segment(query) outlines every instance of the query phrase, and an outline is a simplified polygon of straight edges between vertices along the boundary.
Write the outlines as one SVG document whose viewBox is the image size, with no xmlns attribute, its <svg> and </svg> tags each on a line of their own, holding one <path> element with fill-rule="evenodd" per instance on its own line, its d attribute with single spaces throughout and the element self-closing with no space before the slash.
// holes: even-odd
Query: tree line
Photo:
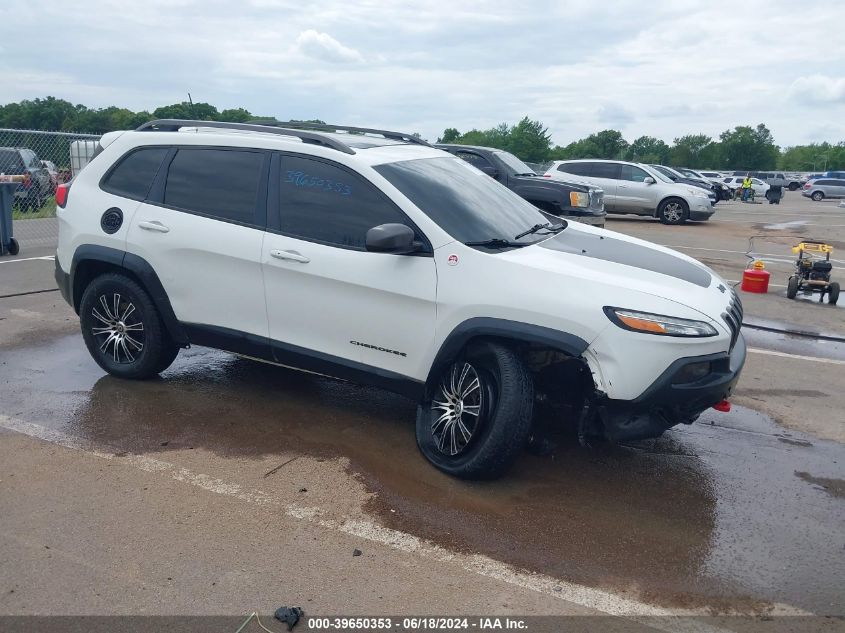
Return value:
<svg viewBox="0 0 845 633">
<path fill-rule="evenodd" d="M 525 117 L 514 125 L 503 123 L 487 130 L 473 129 L 463 133 L 453 127 L 447 128 L 437 142 L 472 144 L 504 149 L 529 162 L 543 163 L 552 160 L 582 158 L 609 158 L 696 168 L 727 169 L 817 171 L 845 168 L 845 141 L 832 144 L 828 142 L 782 148 L 777 146 L 771 133 L 765 125 L 733 127 L 714 138 L 704 134 L 691 134 L 675 138 L 671 145 L 658 138 L 643 135 L 629 143 L 620 131 L 611 129 L 603 130 L 563 146 L 554 144 L 547 128 L 540 122 Z M 254 114 L 243 108 L 218 109 L 209 103 L 187 101 L 159 107 L 152 111 L 134 111 L 120 107 L 92 108 L 49 96 L 43 99 L 25 100 L 0 106 L 0 127 L 52 131 L 68 131 L 102 134 L 110 131 L 135 128 L 148 121 L 163 118 L 240 122 L 275 118 Z"/>
</svg>

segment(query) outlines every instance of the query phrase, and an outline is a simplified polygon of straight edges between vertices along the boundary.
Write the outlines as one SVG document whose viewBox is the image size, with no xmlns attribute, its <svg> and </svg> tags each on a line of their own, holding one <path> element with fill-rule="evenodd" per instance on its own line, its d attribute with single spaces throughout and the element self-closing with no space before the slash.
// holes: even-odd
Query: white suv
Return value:
<svg viewBox="0 0 845 633">
<path fill-rule="evenodd" d="M 634 214 L 655 217 L 665 224 L 682 224 L 689 220 L 698 221 L 708 220 L 714 212 L 708 192 L 700 187 L 676 183 L 656 169 L 644 164 L 610 160 L 586 159 L 576 160 L 554 161 L 547 169 L 544 177 L 572 179 L 572 174 L 587 183 L 596 185 L 604 190 L 605 211 L 609 214 Z"/>
<path fill-rule="evenodd" d="M 634 238 L 548 216 L 468 163 L 409 135 L 352 128 L 302 129 L 166 120 L 103 136 L 95 158 L 71 184 L 61 185 L 57 195 L 60 235 L 55 275 L 63 296 L 79 314 L 84 340 L 95 361 L 109 374 L 136 379 L 151 377 L 169 367 L 181 346 L 208 346 L 302 370 L 380 386 L 417 400 L 416 436 L 421 451 L 438 468 L 457 477 L 499 476 L 515 459 L 531 436 L 535 400 L 569 413 L 581 437 L 600 436 L 613 440 L 655 437 L 674 424 L 687 423 L 730 394 L 745 359 L 740 301 L 724 281 L 690 257 Z"/>
</svg>

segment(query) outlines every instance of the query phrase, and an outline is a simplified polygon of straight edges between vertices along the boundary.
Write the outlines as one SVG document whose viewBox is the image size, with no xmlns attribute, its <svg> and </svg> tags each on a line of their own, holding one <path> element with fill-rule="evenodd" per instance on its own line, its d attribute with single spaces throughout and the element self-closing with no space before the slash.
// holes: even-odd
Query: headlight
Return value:
<svg viewBox="0 0 845 633">
<path fill-rule="evenodd" d="M 589 207 L 589 194 L 584 192 L 570 192 L 569 196 L 570 198 L 570 205 L 573 207 Z"/>
<path fill-rule="evenodd" d="M 621 328 L 642 333 L 680 337 L 710 337 L 718 334 L 714 327 L 706 322 L 641 312 L 612 307 L 604 307 L 605 313 L 611 321 Z"/>
<path fill-rule="evenodd" d="M 691 194 L 695 197 L 700 197 L 707 198 L 709 197 L 707 193 L 703 189 L 695 188 L 689 188 L 688 190 L 690 194 Z"/>
</svg>

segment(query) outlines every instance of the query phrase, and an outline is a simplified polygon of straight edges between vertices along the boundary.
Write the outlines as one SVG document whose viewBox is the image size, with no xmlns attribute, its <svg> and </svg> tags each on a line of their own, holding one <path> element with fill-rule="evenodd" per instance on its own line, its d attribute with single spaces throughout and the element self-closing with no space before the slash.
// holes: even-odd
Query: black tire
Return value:
<svg viewBox="0 0 845 633">
<path fill-rule="evenodd" d="M 837 282 L 833 282 L 829 284 L 828 295 L 828 303 L 832 305 L 836 305 L 838 301 L 840 290 L 840 284 Z"/>
<path fill-rule="evenodd" d="M 820 191 L 815 191 L 811 196 L 812 200 L 816 201 L 820 201 L 824 199 L 824 193 Z"/>
<path fill-rule="evenodd" d="M 677 225 L 684 224 L 687 220 L 689 216 L 689 208 L 687 204 L 683 199 L 677 198 L 668 198 L 660 203 L 658 210 L 658 218 L 663 224 L 670 225 Z"/>
<path fill-rule="evenodd" d="M 132 279 L 116 273 L 109 273 L 96 278 L 85 289 L 80 304 L 80 321 L 83 337 L 90 354 L 101 368 L 115 376 L 131 379 L 145 379 L 156 375 L 168 367 L 178 353 L 178 347 L 170 340 L 154 304 L 144 289 Z"/>
<path fill-rule="evenodd" d="M 796 183 L 790 183 L 788 187 L 789 191 L 796 191 L 799 187 L 800 186 Z"/>
<path fill-rule="evenodd" d="M 7 250 L 10 255 L 14 256 L 18 254 L 20 250 L 18 241 L 13 237 L 9 239 L 7 246 Z"/>
<path fill-rule="evenodd" d="M 518 356 L 505 346 L 495 343 L 483 343 L 475 346 L 443 371 L 433 386 L 431 401 L 420 404 L 417 411 L 416 436 L 419 449 L 435 467 L 447 474 L 464 479 L 491 479 L 501 476 L 514 462 L 527 444 L 532 422 L 534 390 L 532 377 Z M 451 400 L 446 394 L 454 377 L 459 382 L 450 391 L 461 394 L 459 399 Z M 478 383 L 477 389 L 469 390 L 477 377 Z M 459 435 L 462 428 L 471 434 L 468 439 L 465 434 Z M 468 409 L 476 409 L 479 415 L 475 416 Z M 455 417 L 458 401 L 461 409 Z M 449 417 L 438 426 L 445 415 Z"/>
<path fill-rule="evenodd" d="M 796 276 L 791 276 L 788 281 L 787 292 L 787 297 L 790 299 L 794 299 L 797 295 L 799 284 L 799 278 Z"/>
</svg>

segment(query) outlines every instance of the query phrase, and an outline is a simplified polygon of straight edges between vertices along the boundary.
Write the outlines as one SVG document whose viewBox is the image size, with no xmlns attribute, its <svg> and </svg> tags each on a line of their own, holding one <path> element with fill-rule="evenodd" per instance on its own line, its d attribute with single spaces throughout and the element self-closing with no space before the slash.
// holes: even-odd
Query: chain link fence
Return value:
<svg viewBox="0 0 845 633">
<path fill-rule="evenodd" d="M 15 202 L 12 213 L 12 230 L 22 250 L 43 247 L 55 248 L 58 237 L 58 227 L 56 216 L 55 190 L 58 185 L 67 182 L 81 170 L 93 156 L 100 135 L 0 128 L 0 174 L 24 176 L 24 181 L 15 191 Z"/>
</svg>

